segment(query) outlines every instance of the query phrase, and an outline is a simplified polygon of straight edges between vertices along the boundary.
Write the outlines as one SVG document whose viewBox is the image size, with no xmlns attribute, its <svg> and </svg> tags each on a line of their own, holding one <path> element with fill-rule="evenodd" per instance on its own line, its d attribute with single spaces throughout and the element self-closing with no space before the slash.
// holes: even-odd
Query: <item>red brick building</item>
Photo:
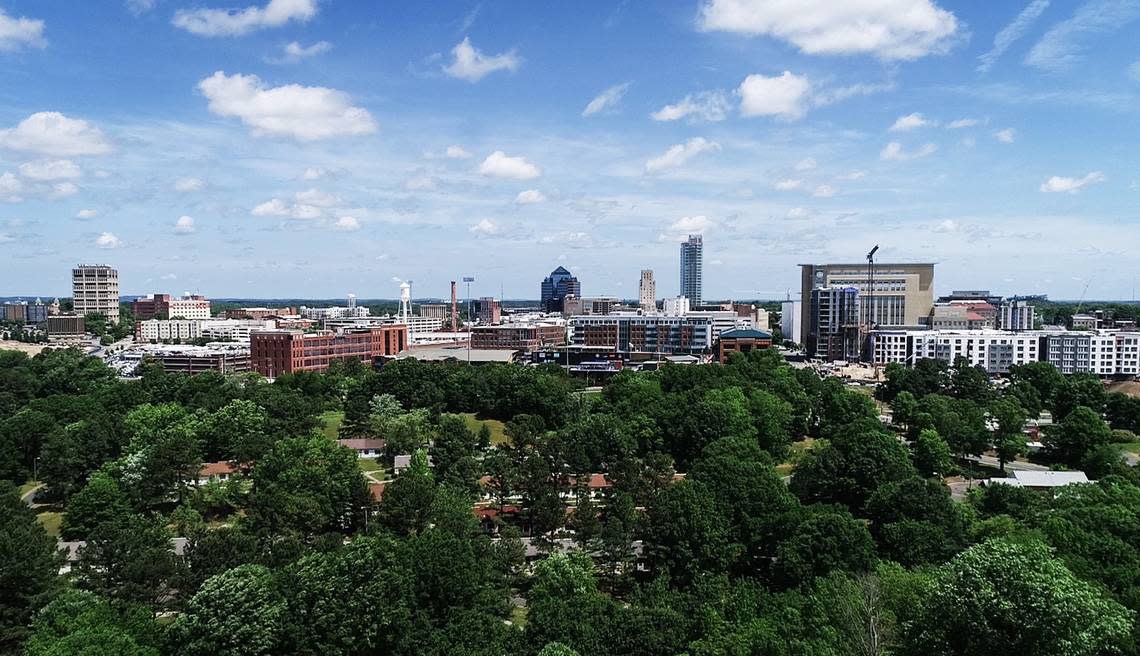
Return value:
<svg viewBox="0 0 1140 656">
<path fill-rule="evenodd" d="M 146 298 L 137 299 L 132 302 L 132 312 L 137 322 L 156 318 L 163 319 L 181 318 L 194 320 L 207 319 L 211 316 L 210 302 L 202 295 L 188 295 L 181 297 L 174 297 L 169 294 L 153 294 Z"/>
<path fill-rule="evenodd" d="M 737 352 L 746 353 L 753 350 L 770 348 L 772 344 L 772 337 L 770 333 L 751 329 L 735 329 L 722 332 L 716 342 L 714 348 L 715 357 L 721 364 L 725 364 L 731 354 Z"/>
<path fill-rule="evenodd" d="M 554 325 L 508 325 L 495 326 L 476 326 L 471 333 L 471 348 L 476 349 L 489 349 L 534 350 L 547 346 L 562 345 L 566 343 L 566 330 L 564 326 Z"/>
<path fill-rule="evenodd" d="M 377 357 L 394 355 L 406 349 L 408 344 L 408 334 L 406 325 L 393 324 L 389 326 L 308 333 L 297 331 L 264 331 L 251 333 L 251 366 L 254 371 L 271 378 L 281 374 L 302 371 L 325 371 L 333 361 L 356 360 L 370 365 Z"/>
</svg>

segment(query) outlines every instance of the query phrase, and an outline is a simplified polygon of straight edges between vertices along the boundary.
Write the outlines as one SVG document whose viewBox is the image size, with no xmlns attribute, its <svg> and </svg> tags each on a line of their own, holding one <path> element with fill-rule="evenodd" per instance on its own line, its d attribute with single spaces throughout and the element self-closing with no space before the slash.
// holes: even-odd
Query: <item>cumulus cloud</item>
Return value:
<svg viewBox="0 0 1140 656">
<path fill-rule="evenodd" d="M 205 184 L 203 180 L 195 177 L 184 177 L 175 181 L 173 187 L 175 191 L 182 193 L 186 193 L 198 191 L 204 188 Z"/>
<path fill-rule="evenodd" d="M 93 218 L 97 216 L 97 211 L 93 209 L 82 209 L 76 213 L 76 219 L 82 219 L 84 220 Z"/>
<path fill-rule="evenodd" d="M 1088 37 L 1114 32 L 1140 16 L 1140 3 L 1133 0 L 1090 0 L 1076 9 L 1072 17 L 1055 25 L 1046 32 L 1025 57 L 1025 64 L 1046 71 L 1057 72 L 1069 69 L 1082 59 Z"/>
<path fill-rule="evenodd" d="M 788 210 L 786 217 L 792 219 L 805 219 L 811 217 L 811 212 L 807 208 L 801 207 L 796 207 Z"/>
<path fill-rule="evenodd" d="M 976 70 L 983 73 L 988 72 L 1013 43 L 1022 38 L 1042 14 L 1050 6 L 1050 0 L 1034 0 L 1021 10 L 1015 19 L 996 34 L 992 48 L 978 57 L 979 63 Z"/>
<path fill-rule="evenodd" d="M 328 175 L 328 171 L 320 167 L 307 167 L 302 173 L 300 177 L 303 180 L 309 181 L 316 180 L 326 177 Z"/>
<path fill-rule="evenodd" d="M 880 151 L 880 159 L 887 161 L 905 161 L 917 159 L 928 156 L 937 150 L 937 146 L 932 143 L 928 143 L 913 151 L 906 151 L 899 142 L 890 142 Z"/>
<path fill-rule="evenodd" d="M 773 185 L 774 189 L 782 191 L 794 190 L 800 187 L 803 181 L 798 179 L 783 179 L 778 181 Z"/>
<path fill-rule="evenodd" d="M 748 75 L 738 88 L 737 93 L 741 99 L 740 112 L 745 117 L 761 116 L 774 116 L 791 120 L 801 118 L 807 111 L 811 95 L 811 86 L 807 78 L 785 71 L 780 75 L 771 77 L 758 74 Z"/>
<path fill-rule="evenodd" d="M 838 189 L 832 186 L 824 184 L 816 187 L 812 194 L 813 197 L 829 198 L 834 196 L 839 193 Z"/>
<path fill-rule="evenodd" d="M 659 236 L 659 241 L 684 241 L 692 234 L 704 234 L 716 227 L 716 222 L 708 217 L 701 215 L 694 216 L 686 216 L 679 219 L 670 224 Z"/>
<path fill-rule="evenodd" d="M 64 179 L 72 179 L 81 177 L 82 173 L 80 167 L 71 161 L 62 159 L 58 160 L 40 160 L 24 163 L 19 166 L 20 173 L 23 177 L 33 180 L 42 181 Z"/>
<path fill-rule="evenodd" d="M 502 233 L 502 228 L 495 222 L 489 219 L 483 219 L 470 227 L 470 232 L 478 237 L 487 237 L 496 236 Z"/>
<path fill-rule="evenodd" d="M 717 122 L 726 118 L 730 108 L 730 104 L 727 94 L 720 90 L 713 90 L 687 95 L 677 103 L 664 106 L 650 115 L 653 120 L 660 121 L 671 121 L 687 118 L 691 120 Z"/>
<path fill-rule="evenodd" d="M 17 176 L 10 172 L 6 172 L 0 175 L 0 193 L 9 194 L 17 194 L 23 191 L 24 185 L 22 181 Z"/>
<path fill-rule="evenodd" d="M 77 194 L 80 190 L 78 186 L 71 182 L 59 182 L 53 184 L 48 195 L 49 198 L 56 199 L 69 197 Z"/>
<path fill-rule="evenodd" d="M 951 219 L 946 219 L 936 224 L 931 230 L 936 233 L 954 233 L 962 231 L 959 223 Z"/>
<path fill-rule="evenodd" d="M 333 225 L 333 229 L 339 231 L 356 231 L 361 228 L 361 224 L 355 217 L 349 216 L 341 216 Z"/>
<path fill-rule="evenodd" d="M 17 51 L 28 47 L 41 48 L 46 46 L 47 42 L 43 35 L 45 21 L 37 19 L 30 19 L 25 17 L 13 18 L 0 7 L 0 51 Z"/>
<path fill-rule="evenodd" d="M 190 234 L 196 231 L 194 218 L 184 215 L 176 220 L 173 230 L 176 234 Z"/>
<path fill-rule="evenodd" d="M 461 146 L 457 145 L 451 145 L 453 146 L 448 146 L 445 152 L 446 157 L 452 159 L 469 159 L 473 155 Z"/>
<path fill-rule="evenodd" d="M 608 88 L 590 101 L 582 112 L 582 117 L 589 117 L 617 106 L 630 86 L 629 82 L 615 85 Z"/>
<path fill-rule="evenodd" d="M 499 55 L 486 55 L 472 45 L 469 38 L 466 37 L 452 49 L 453 61 L 441 69 L 449 76 L 474 83 L 491 73 L 499 70 L 514 71 L 521 65 L 522 59 L 516 55 L 513 50 Z"/>
<path fill-rule="evenodd" d="M 283 47 L 283 56 L 281 61 L 287 63 L 295 63 L 300 61 L 329 51 L 333 47 L 331 43 L 322 40 L 308 46 L 304 46 L 297 41 L 290 42 Z"/>
<path fill-rule="evenodd" d="M 321 217 L 321 210 L 317 206 L 302 204 L 289 204 L 276 197 L 254 207 L 251 211 L 252 216 L 266 216 L 283 217 L 302 220 L 315 219 Z"/>
<path fill-rule="evenodd" d="M 320 207 L 335 207 L 343 204 L 343 201 L 338 197 L 315 188 L 299 192 L 294 195 L 295 201 L 299 204 Z"/>
<path fill-rule="evenodd" d="M 1040 185 L 1040 191 L 1046 193 L 1066 193 L 1075 194 L 1085 187 L 1102 182 L 1106 179 L 1102 171 L 1093 171 L 1081 178 L 1054 176 L 1051 177 Z"/>
<path fill-rule="evenodd" d="M 255 5 L 240 9 L 221 9 L 211 8 L 181 9 L 176 12 L 172 21 L 172 25 L 198 36 L 209 37 L 228 37 L 241 36 L 255 31 L 282 26 L 291 21 L 306 22 L 317 14 L 317 0 L 270 0 L 264 7 Z"/>
<path fill-rule="evenodd" d="M 435 178 L 428 174 L 420 174 L 412 177 L 405 181 L 404 185 L 405 189 L 412 191 L 423 190 L 430 190 L 436 188 L 436 182 Z"/>
<path fill-rule="evenodd" d="M 538 189 L 531 189 L 529 190 L 524 190 L 517 195 L 515 201 L 518 204 L 535 204 L 544 202 L 548 199 Z"/>
<path fill-rule="evenodd" d="M 994 137 L 997 141 L 1008 144 L 1014 142 L 1016 134 L 1016 131 L 1012 128 L 1007 128 L 994 132 Z"/>
<path fill-rule="evenodd" d="M 157 0 L 125 0 L 125 4 L 128 10 L 137 17 L 154 9 Z"/>
<path fill-rule="evenodd" d="M 95 240 L 95 246 L 102 249 L 114 249 L 118 248 L 123 244 L 117 236 L 110 232 L 102 232 Z"/>
<path fill-rule="evenodd" d="M 111 143 L 98 128 L 81 119 L 72 119 L 58 112 L 37 112 L 24 119 L 14 128 L 0 130 L 0 146 L 15 150 L 33 152 L 49 156 L 64 157 L 105 154 L 111 150 Z"/>
<path fill-rule="evenodd" d="M 796 163 L 793 168 L 797 171 L 803 171 L 814 170 L 818 165 L 817 161 L 813 158 L 809 157 L 801 160 Z"/>
<path fill-rule="evenodd" d="M 956 17 L 930 0 L 802 0 L 795 2 L 772 2 L 768 0 L 703 0 L 697 26 L 704 31 L 723 31 L 747 35 L 766 35 L 789 42 L 807 54 L 872 54 L 884 60 L 913 60 L 927 55 L 946 53 L 954 43 L 959 26 Z"/>
<path fill-rule="evenodd" d="M 681 166 L 694 157 L 705 152 L 719 151 L 721 147 L 718 143 L 709 141 L 702 137 L 695 137 L 682 144 L 673 145 L 661 155 L 647 161 L 645 166 L 647 173 L 656 173 L 673 169 Z"/>
<path fill-rule="evenodd" d="M 889 129 L 889 131 L 897 132 L 914 130 L 931 124 L 921 113 L 911 113 L 911 114 L 899 117 Z"/>
<path fill-rule="evenodd" d="M 967 118 L 953 120 L 947 125 L 947 129 L 959 129 L 971 127 L 977 125 L 979 121 L 977 119 Z"/>
<path fill-rule="evenodd" d="M 541 169 L 520 156 L 508 156 L 501 150 L 492 153 L 482 162 L 478 169 L 479 174 L 491 177 L 519 180 L 529 180 L 541 176 Z"/>
<path fill-rule="evenodd" d="M 844 181 L 852 181 L 861 179 L 866 176 L 866 172 L 861 170 L 856 170 L 848 173 L 836 176 L 835 180 Z"/>
<path fill-rule="evenodd" d="M 223 71 L 217 71 L 212 76 L 201 81 L 197 88 L 208 98 L 210 111 L 219 116 L 239 118 L 257 136 L 288 136 L 304 141 L 351 135 L 371 134 L 378 128 L 373 118 L 367 110 L 352 105 L 348 95 L 338 90 L 322 87 L 309 87 L 293 84 L 268 88 L 258 76 L 237 74 L 228 77 Z"/>
</svg>

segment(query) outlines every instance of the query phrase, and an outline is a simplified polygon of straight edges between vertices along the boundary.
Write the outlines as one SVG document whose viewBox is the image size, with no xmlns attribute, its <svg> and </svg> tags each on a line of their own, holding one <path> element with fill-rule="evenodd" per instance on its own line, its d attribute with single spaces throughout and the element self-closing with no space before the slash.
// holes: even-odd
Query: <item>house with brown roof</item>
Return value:
<svg viewBox="0 0 1140 656">
<path fill-rule="evenodd" d="M 210 482 L 222 482 L 227 481 L 234 477 L 239 471 L 230 461 L 219 461 L 217 462 L 207 462 L 203 463 L 199 471 L 197 482 L 200 486 Z"/>
<path fill-rule="evenodd" d="M 337 444 L 351 449 L 355 451 L 358 458 L 365 459 L 376 459 L 382 456 L 386 447 L 386 440 L 381 439 L 364 438 L 360 439 L 338 439 Z"/>
</svg>

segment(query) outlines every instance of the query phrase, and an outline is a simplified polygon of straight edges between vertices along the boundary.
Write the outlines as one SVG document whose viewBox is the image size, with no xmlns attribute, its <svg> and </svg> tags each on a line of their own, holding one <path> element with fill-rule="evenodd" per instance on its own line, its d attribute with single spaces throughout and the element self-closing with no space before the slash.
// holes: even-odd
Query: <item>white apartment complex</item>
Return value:
<svg viewBox="0 0 1140 656">
<path fill-rule="evenodd" d="M 106 265 L 80 265 L 73 268 L 73 300 L 74 312 L 80 316 L 93 313 L 103 314 L 111 323 L 119 323 L 120 317 L 118 270 Z"/>
<path fill-rule="evenodd" d="M 202 336 L 202 322 L 198 320 L 170 320 L 150 319 L 136 323 L 136 340 L 150 342 L 172 340 L 191 340 Z"/>
</svg>

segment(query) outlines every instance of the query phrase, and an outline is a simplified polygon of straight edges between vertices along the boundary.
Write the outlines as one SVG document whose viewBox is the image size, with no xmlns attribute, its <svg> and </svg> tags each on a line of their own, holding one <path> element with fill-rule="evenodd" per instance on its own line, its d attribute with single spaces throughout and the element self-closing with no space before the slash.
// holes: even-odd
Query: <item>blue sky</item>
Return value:
<svg viewBox="0 0 1140 656">
<path fill-rule="evenodd" d="M 343 0 L 132 0 L 0 2 L 0 295 L 68 293 L 70 266 L 81 261 L 117 265 L 124 293 L 199 291 L 211 296 L 395 297 L 399 279 L 411 279 L 415 296 L 444 296 L 450 279 L 474 275 L 473 292 L 534 299 L 542 276 L 561 264 L 580 276 L 584 293 L 635 297 L 640 268 L 655 269 L 661 296 L 677 293 L 678 243 L 691 231 L 705 234 L 705 298 L 777 298 L 798 285 L 797 262 L 858 261 L 877 242 L 880 260 L 936 261 L 936 288 L 976 288 L 1069 297 L 1131 298 L 1140 257 L 1138 119 L 1140 108 L 1140 0 L 965 2 L 921 0 L 746 0 L 368 3 Z"/>
</svg>

